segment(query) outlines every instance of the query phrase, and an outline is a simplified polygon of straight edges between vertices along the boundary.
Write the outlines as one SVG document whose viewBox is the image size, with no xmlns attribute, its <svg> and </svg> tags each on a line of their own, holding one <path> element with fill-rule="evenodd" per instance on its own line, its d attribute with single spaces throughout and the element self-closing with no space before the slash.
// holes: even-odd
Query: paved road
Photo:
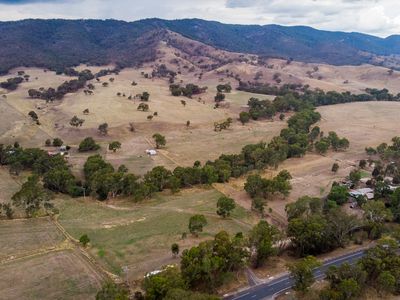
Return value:
<svg viewBox="0 0 400 300">
<path fill-rule="evenodd" d="M 229 300 L 252 300 L 265 299 L 272 298 L 272 296 L 283 292 L 292 288 L 293 284 L 293 279 L 290 278 L 289 273 L 280 277 L 264 283 L 254 286 L 230 296 L 225 297 L 224 299 Z M 324 277 L 327 270 L 330 266 L 338 266 L 346 262 L 350 264 L 356 263 L 364 254 L 364 250 L 359 250 L 359 251 L 348 254 L 335 258 L 325 261 L 321 267 L 315 269 L 314 273 L 315 279 L 320 279 Z"/>
</svg>

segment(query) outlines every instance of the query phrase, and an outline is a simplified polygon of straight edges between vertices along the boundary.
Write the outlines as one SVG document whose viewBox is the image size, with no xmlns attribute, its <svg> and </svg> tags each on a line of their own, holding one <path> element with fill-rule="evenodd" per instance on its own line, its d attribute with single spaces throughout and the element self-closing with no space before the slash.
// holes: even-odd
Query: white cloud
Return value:
<svg viewBox="0 0 400 300">
<path fill-rule="evenodd" d="M 26 18 L 66 18 L 70 19 L 83 18 L 93 18 L 102 19 L 111 18 L 129 21 L 154 17 L 170 19 L 191 18 L 199 18 L 237 24 L 262 24 L 275 23 L 283 25 L 306 25 L 328 30 L 357 31 L 383 36 L 400 33 L 400 6 L 398 0 L 263 0 L 126 0 L 0 0 L 0 21 L 15 20 Z"/>
</svg>

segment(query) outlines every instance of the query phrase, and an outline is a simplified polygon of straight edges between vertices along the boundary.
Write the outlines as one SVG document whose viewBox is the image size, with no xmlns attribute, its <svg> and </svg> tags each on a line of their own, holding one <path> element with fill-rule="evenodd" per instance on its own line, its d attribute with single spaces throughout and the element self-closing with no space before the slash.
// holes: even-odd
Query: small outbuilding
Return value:
<svg viewBox="0 0 400 300">
<path fill-rule="evenodd" d="M 157 155 L 157 151 L 153 149 L 147 149 L 146 152 L 149 156 L 153 156 Z"/>
</svg>

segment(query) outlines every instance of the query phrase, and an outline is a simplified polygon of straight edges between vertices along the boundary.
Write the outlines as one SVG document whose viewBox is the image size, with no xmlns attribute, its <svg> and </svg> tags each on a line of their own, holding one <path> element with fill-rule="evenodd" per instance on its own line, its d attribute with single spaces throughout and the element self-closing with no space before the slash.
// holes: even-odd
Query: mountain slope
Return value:
<svg viewBox="0 0 400 300">
<path fill-rule="evenodd" d="M 132 66 L 156 59 L 156 45 L 165 38 L 166 30 L 173 31 L 191 39 L 228 51 L 256 54 L 261 56 L 289 58 L 300 61 L 332 64 L 337 65 L 369 63 L 387 65 L 385 57 L 391 56 L 390 64 L 396 66 L 399 60 L 396 55 L 400 55 L 400 36 L 391 36 L 385 39 L 365 34 L 323 31 L 303 26 L 288 27 L 275 25 L 230 25 L 217 22 L 194 19 L 175 20 L 148 19 L 132 22 L 109 20 L 27 20 L 12 22 L 0 22 L 0 72 L 5 72 L 16 66 L 33 66 L 57 69 L 82 63 L 100 65 L 110 63 L 115 63 L 121 66 Z"/>
<path fill-rule="evenodd" d="M 371 55 L 383 55 L 400 54 L 400 36 L 394 36 L 384 39 L 369 35 L 358 33 L 331 32 L 314 29 L 310 27 L 300 26 L 288 27 L 276 25 L 267 25 L 263 26 L 253 25 L 228 25 L 217 22 L 213 22 L 195 19 L 190 20 L 160 21 L 171 30 L 182 34 L 188 37 L 226 50 L 272 56 L 278 56 L 287 58 L 291 57 L 296 60 L 315 62 L 323 62 L 340 65 L 347 64 L 357 64 L 368 61 Z"/>
<path fill-rule="evenodd" d="M 139 23 L 133 24 L 117 21 L 78 20 L 74 21 L 62 20 L 26 20 L 15 22 L 0 22 L 0 72 L 4 72 L 13 67 L 20 66 L 28 66 L 47 67 L 53 69 L 61 69 L 66 66 L 70 66 L 85 63 L 97 65 L 103 65 L 109 63 L 118 63 L 122 65 L 135 65 L 155 58 L 155 47 L 158 43 L 160 31 L 155 28 L 148 28 L 146 24 Z"/>
</svg>

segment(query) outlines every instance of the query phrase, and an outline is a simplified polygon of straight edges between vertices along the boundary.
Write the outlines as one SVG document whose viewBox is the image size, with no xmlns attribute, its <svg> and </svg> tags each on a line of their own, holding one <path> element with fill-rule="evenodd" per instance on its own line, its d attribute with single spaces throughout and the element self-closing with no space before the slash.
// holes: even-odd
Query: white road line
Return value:
<svg viewBox="0 0 400 300">
<path fill-rule="evenodd" d="M 250 294 L 250 292 L 248 292 L 232 299 L 233 300 L 239 299 L 245 296 Z"/>
</svg>

